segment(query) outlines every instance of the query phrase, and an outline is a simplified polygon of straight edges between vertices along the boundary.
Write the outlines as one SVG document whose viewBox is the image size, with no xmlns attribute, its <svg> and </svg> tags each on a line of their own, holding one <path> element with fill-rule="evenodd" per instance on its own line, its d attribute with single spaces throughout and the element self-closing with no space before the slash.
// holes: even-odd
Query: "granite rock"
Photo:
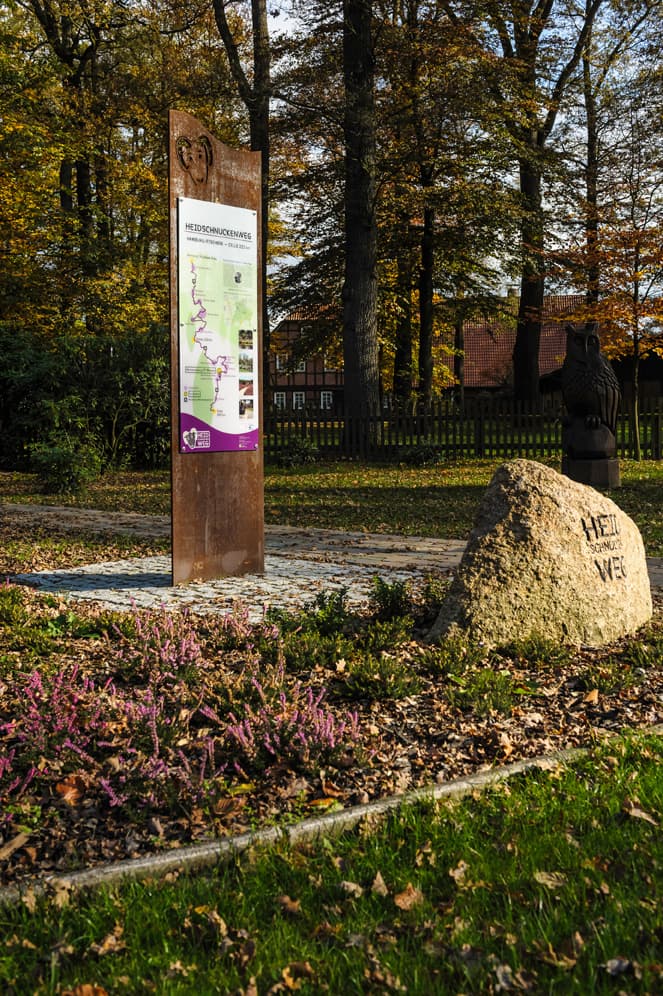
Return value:
<svg viewBox="0 0 663 996">
<path fill-rule="evenodd" d="M 452 630 L 459 630 L 489 646 L 500 646 L 532 636 L 539 636 L 569 644 L 601 646 L 633 632 L 647 622 L 652 614 L 651 592 L 642 537 L 635 523 L 608 497 L 535 461 L 514 460 L 499 467 L 485 492 L 465 553 L 428 639 L 436 642 Z"/>
</svg>

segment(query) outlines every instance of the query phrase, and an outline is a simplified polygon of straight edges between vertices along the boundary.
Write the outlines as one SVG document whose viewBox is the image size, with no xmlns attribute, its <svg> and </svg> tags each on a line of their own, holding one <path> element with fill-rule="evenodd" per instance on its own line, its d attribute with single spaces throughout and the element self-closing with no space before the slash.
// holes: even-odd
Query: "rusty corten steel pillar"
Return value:
<svg viewBox="0 0 663 996">
<path fill-rule="evenodd" d="M 262 371 L 262 286 L 258 275 L 255 281 L 257 298 L 255 328 L 239 331 L 240 345 L 251 345 L 239 359 L 228 357 L 210 358 L 208 351 L 210 339 L 197 333 L 211 329 L 213 322 L 196 293 L 195 272 L 179 290 L 178 283 L 184 283 L 178 249 L 178 220 L 185 204 L 197 212 L 193 217 L 204 218 L 205 208 L 201 201 L 210 202 L 210 217 L 223 204 L 231 211 L 238 208 L 256 212 L 257 275 L 263 248 L 260 243 L 261 181 L 260 153 L 231 149 L 213 137 L 198 120 L 182 111 L 169 112 L 170 309 L 171 356 L 172 575 L 174 584 L 195 580 L 264 572 L 264 498 L 262 428 L 262 391 L 259 377 Z M 186 388 L 180 378 L 195 375 L 181 370 L 181 294 L 187 295 L 200 310 L 191 318 L 194 337 L 186 342 L 190 350 L 198 349 L 200 364 L 214 367 L 203 375 L 214 385 L 230 370 L 239 390 L 241 419 L 254 405 L 258 427 L 251 447 L 212 451 L 197 448 L 203 439 L 206 446 L 210 434 L 189 428 L 190 422 L 183 422 L 181 397 Z M 205 268 L 204 240 L 200 238 L 202 264 Z M 227 438 L 212 429 L 212 436 Z M 256 361 L 245 359 L 252 352 Z M 195 271 L 194 261 L 188 269 Z M 249 368 L 251 373 L 238 373 Z"/>
</svg>

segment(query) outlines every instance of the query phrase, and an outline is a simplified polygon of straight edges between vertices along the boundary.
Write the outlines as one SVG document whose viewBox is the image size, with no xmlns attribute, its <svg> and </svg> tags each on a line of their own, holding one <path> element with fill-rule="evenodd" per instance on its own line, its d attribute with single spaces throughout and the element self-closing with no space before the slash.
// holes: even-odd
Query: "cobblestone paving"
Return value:
<svg viewBox="0 0 663 996">
<path fill-rule="evenodd" d="M 89 600 L 117 610 L 164 605 L 170 608 L 190 607 L 197 612 L 229 612 L 237 602 L 248 607 L 251 617 L 257 620 L 268 606 L 294 610 L 312 602 L 318 592 L 346 590 L 349 604 L 360 604 L 368 599 L 375 576 L 390 583 L 410 580 L 417 586 L 430 572 L 450 574 L 460 560 L 464 546 L 462 541 L 289 527 L 267 526 L 265 532 L 265 574 L 171 586 L 171 556 L 129 559 L 77 568 L 17 575 L 13 580 L 75 600 Z M 0 505 L 0 518 L 10 517 L 28 526 L 56 521 L 59 529 L 159 538 L 170 536 L 170 517 L 106 512 L 50 506 Z M 663 587 L 663 559 L 652 558 L 648 562 L 652 586 Z"/>
<path fill-rule="evenodd" d="M 376 569 L 352 564 L 337 564 L 267 554 L 265 561 L 265 573 L 171 586 L 171 561 L 169 556 L 117 561 L 74 569 L 16 575 L 13 580 L 75 600 L 89 600 L 115 610 L 161 606 L 171 609 L 191 608 L 197 612 L 230 612 L 238 602 L 247 607 L 252 620 L 259 620 L 267 607 L 274 607 L 294 610 L 312 602 L 317 593 L 346 590 L 348 603 L 357 605 L 368 601 Z M 390 582 L 411 580 L 416 572 L 423 582 L 423 573 L 403 570 L 385 570 L 379 572 L 382 579 Z"/>
<path fill-rule="evenodd" d="M 13 580 L 69 599 L 91 601 L 119 611 L 135 607 L 191 608 L 197 612 L 230 612 L 238 602 L 248 608 L 251 619 L 259 619 L 268 606 L 293 610 L 311 603 L 318 593 L 345 590 L 351 606 L 367 602 L 376 576 L 387 582 L 408 581 L 421 585 L 430 572 L 449 574 L 459 561 L 464 545 L 459 541 L 267 526 L 265 532 L 265 573 L 171 586 L 171 556 L 135 558 L 68 569 L 34 572 L 14 576 Z M 170 517 L 99 512 L 51 506 L 1 505 L 0 515 L 23 523 L 28 527 L 56 522 L 59 529 L 138 536 L 156 539 L 170 536 Z"/>
</svg>

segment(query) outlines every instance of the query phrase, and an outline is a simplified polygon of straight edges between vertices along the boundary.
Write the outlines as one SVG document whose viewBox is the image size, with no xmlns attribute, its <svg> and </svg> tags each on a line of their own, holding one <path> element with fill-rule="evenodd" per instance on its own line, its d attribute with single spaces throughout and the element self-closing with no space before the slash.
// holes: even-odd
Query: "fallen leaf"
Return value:
<svg viewBox="0 0 663 996">
<path fill-rule="evenodd" d="M 628 959 L 620 956 L 607 960 L 604 967 L 608 974 L 614 977 L 623 974 L 631 969 L 633 963 Z"/>
<path fill-rule="evenodd" d="M 284 914 L 290 916 L 298 916 L 301 912 L 301 900 L 294 900 L 289 896 L 285 894 L 277 897 L 277 902 Z"/>
<path fill-rule="evenodd" d="M 372 893 L 382 896 L 386 896 L 390 893 L 380 871 L 378 871 L 375 876 L 371 888 Z"/>
<path fill-rule="evenodd" d="M 63 908 L 68 905 L 73 889 L 73 887 L 68 882 L 56 880 L 53 884 L 53 894 L 52 901 L 57 908 Z"/>
<path fill-rule="evenodd" d="M 314 972 L 309 962 L 295 962 L 291 963 L 282 970 L 282 978 L 287 989 L 292 991 L 301 989 L 304 981 L 314 978 Z"/>
<path fill-rule="evenodd" d="M 312 800 L 307 804 L 311 807 L 322 810 L 328 810 L 335 807 L 339 807 L 338 799 L 334 797 L 326 797 Z"/>
<path fill-rule="evenodd" d="M 0 861 L 5 860 L 10 857 L 13 853 L 24 845 L 29 840 L 31 835 L 29 833 L 21 832 L 0 848 Z"/>
<path fill-rule="evenodd" d="M 449 870 L 449 874 L 454 880 L 459 888 L 463 888 L 466 882 L 467 873 L 469 868 L 468 864 L 462 859 L 455 868 Z"/>
<path fill-rule="evenodd" d="M 574 957 L 568 956 L 560 952 L 556 952 L 549 941 L 546 948 L 541 945 L 535 945 L 540 948 L 541 953 L 540 957 L 542 961 L 557 968 L 564 970 L 571 970 L 576 964 L 578 960 Z"/>
<path fill-rule="evenodd" d="M 68 805 L 73 807 L 77 805 L 85 795 L 86 787 L 86 781 L 79 775 L 72 774 L 62 781 L 56 784 L 56 792 L 61 796 L 63 801 Z"/>
<path fill-rule="evenodd" d="M 584 696 L 583 701 L 584 704 L 593 705 L 597 705 L 599 698 L 599 690 L 595 688 L 591 690 Z"/>
<path fill-rule="evenodd" d="M 30 913 L 34 913 L 37 905 L 37 899 L 34 891 L 31 887 L 21 894 L 21 900 Z"/>
<path fill-rule="evenodd" d="M 121 924 L 116 923 L 112 932 L 106 935 L 103 941 L 99 943 L 94 943 L 90 945 L 90 950 L 95 954 L 101 957 L 110 954 L 118 953 L 126 948 L 126 943 L 122 940 L 123 928 Z"/>
<path fill-rule="evenodd" d="M 61 990 L 61 996 L 108 996 L 107 990 L 101 986 L 96 984 L 85 983 L 76 985 L 73 989 L 66 989 Z"/>
<path fill-rule="evenodd" d="M 346 794 L 344 790 L 340 788 L 333 782 L 327 779 L 325 772 L 321 769 L 320 774 L 321 787 L 325 796 L 330 797 L 342 798 Z"/>
<path fill-rule="evenodd" d="M 654 826 L 658 826 L 659 824 L 657 820 L 651 815 L 636 805 L 634 801 L 626 800 L 622 808 L 623 810 L 628 816 L 648 822 Z"/>
<path fill-rule="evenodd" d="M 566 877 L 562 873 L 554 872 L 539 871 L 534 873 L 534 879 L 539 883 L 552 890 L 561 888 L 565 885 L 567 881 Z"/>
<path fill-rule="evenodd" d="M 169 965 L 169 969 L 166 974 L 166 978 L 172 978 L 179 976 L 188 977 L 192 972 L 197 970 L 197 966 L 195 963 L 187 966 L 183 965 L 181 961 L 177 960 Z"/>
<path fill-rule="evenodd" d="M 248 937 L 244 942 L 239 950 L 238 955 L 240 968 L 244 969 L 248 963 L 252 960 L 256 952 L 256 944 L 254 940 Z"/>
<path fill-rule="evenodd" d="M 398 908 L 406 911 L 423 902 L 423 894 L 419 889 L 415 887 L 409 882 L 404 890 L 394 896 L 394 903 Z"/>
<path fill-rule="evenodd" d="M 363 895 L 364 891 L 363 887 L 357 883 L 346 881 L 342 881 L 340 884 L 342 891 L 348 896 L 352 898 L 359 898 Z"/>
</svg>

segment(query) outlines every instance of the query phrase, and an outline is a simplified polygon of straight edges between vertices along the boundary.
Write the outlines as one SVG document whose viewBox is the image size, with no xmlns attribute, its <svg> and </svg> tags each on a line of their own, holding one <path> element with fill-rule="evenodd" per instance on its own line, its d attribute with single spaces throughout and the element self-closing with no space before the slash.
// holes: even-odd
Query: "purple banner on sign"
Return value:
<svg viewBox="0 0 663 996">
<path fill-rule="evenodd" d="M 257 428 L 240 434 L 228 433 L 210 426 L 202 420 L 182 412 L 180 418 L 180 451 L 184 453 L 197 453 L 227 451 L 242 451 L 257 450 L 259 445 L 259 432 Z"/>
</svg>

